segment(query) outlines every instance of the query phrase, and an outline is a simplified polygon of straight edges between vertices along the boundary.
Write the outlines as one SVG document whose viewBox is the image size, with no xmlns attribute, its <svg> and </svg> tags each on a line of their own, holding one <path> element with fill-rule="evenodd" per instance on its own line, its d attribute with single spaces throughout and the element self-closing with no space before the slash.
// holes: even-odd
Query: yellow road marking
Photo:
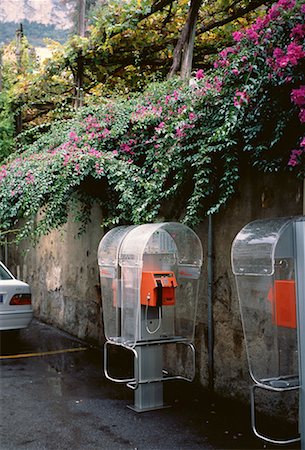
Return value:
<svg viewBox="0 0 305 450">
<path fill-rule="evenodd" d="M 14 359 L 18 358 L 37 357 L 51 355 L 74 352 L 83 351 L 87 350 L 87 347 L 80 347 L 76 348 L 73 348 L 65 349 L 50 351 L 43 352 L 29 353 L 24 354 L 6 355 L 0 355 L 0 359 Z"/>
</svg>

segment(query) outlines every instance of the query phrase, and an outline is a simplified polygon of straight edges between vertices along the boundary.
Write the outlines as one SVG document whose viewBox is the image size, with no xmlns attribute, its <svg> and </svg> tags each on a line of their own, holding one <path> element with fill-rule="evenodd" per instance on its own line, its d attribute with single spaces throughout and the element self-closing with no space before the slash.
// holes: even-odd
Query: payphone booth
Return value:
<svg viewBox="0 0 305 450">
<path fill-rule="evenodd" d="M 109 231 L 101 240 L 98 251 L 98 261 L 100 273 L 104 326 L 106 341 L 104 348 L 104 371 L 107 378 L 116 382 L 124 383 L 134 391 L 134 405 L 130 407 L 138 412 L 146 411 L 165 407 L 163 400 L 163 381 L 175 379 L 193 380 L 195 371 L 195 350 L 193 345 L 200 273 L 202 262 L 202 248 L 198 236 L 184 224 L 168 222 L 121 227 L 117 227 Z M 113 346 L 119 346 L 131 352 L 134 358 L 132 375 L 128 377 L 118 378 L 111 373 L 109 353 Z"/>
<path fill-rule="evenodd" d="M 254 384 L 251 389 L 251 406 L 252 426 L 254 433 L 265 441 L 277 444 L 286 444 L 298 441 L 301 437 L 297 436 L 287 439 L 274 439 L 267 436 L 258 431 L 256 421 L 256 395 L 258 390 L 267 390 L 271 395 L 276 392 L 280 395 L 285 392 L 294 390 L 300 393 L 299 399 L 302 400 L 301 380 L 305 375 L 305 371 L 301 369 L 305 362 L 305 318 L 304 271 L 305 246 L 304 242 L 305 232 L 305 216 L 300 217 L 257 220 L 246 225 L 238 234 L 233 242 L 231 255 L 233 271 L 236 281 L 246 345 L 250 374 Z M 299 427 L 301 431 L 305 412 L 301 401 Z"/>
</svg>

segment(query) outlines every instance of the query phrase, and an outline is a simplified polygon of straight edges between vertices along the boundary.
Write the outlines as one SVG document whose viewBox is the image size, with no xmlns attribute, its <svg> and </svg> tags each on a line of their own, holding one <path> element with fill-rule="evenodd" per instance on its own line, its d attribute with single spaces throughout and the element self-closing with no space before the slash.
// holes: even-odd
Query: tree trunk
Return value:
<svg viewBox="0 0 305 450">
<path fill-rule="evenodd" d="M 75 84 L 75 100 L 74 107 L 77 108 L 83 106 L 83 83 L 84 63 L 84 59 L 80 50 L 77 60 L 77 68 Z M 79 36 L 84 37 L 85 35 L 85 20 L 86 0 L 79 0 L 79 9 L 78 28 L 78 32 Z"/>
<path fill-rule="evenodd" d="M 78 27 L 78 35 L 84 37 L 86 29 L 85 31 L 86 20 L 85 16 L 86 6 L 86 0 L 79 0 L 79 8 Z"/>
<path fill-rule="evenodd" d="M 3 54 L 3 48 L 0 48 L 0 93 L 1 93 L 3 88 L 3 84 L 2 77 L 3 77 L 2 73 L 3 67 L 2 68 Z"/>
<path fill-rule="evenodd" d="M 197 15 L 191 25 L 189 30 L 188 37 L 184 45 L 183 49 L 180 75 L 182 79 L 186 79 L 190 78 L 192 67 L 193 58 L 194 46 L 196 31 L 196 25 L 198 14 L 198 9 L 197 11 Z"/>
<path fill-rule="evenodd" d="M 168 77 L 169 78 L 173 77 L 181 68 L 181 74 L 180 74 L 183 79 L 187 79 L 190 75 L 192 68 L 193 53 L 195 36 L 196 32 L 196 26 L 198 15 L 199 10 L 203 0 L 191 0 L 186 22 L 183 28 L 179 39 L 174 50 L 173 61 Z"/>
<path fill-rule="evenodd" d="M 78 58 L 77 59 L 77 70 L 75 86 L 75 105 L 74 105 L 76 109 L 83 106 L 83 83 L 84 63 L 84 59 L 80 51 Z"/>
<path fill-rule="evenodd" d="M 19 75 L 22 71 L 22 53 L 23 47 L 22 49 L 23 27 L 21 23 L 19 29 L 16 30 L 16 51 L 15 53 L 16 55 L 17 71 Z M 22 115 L 21 111 L 22 101 L 22 95 L 19 95 L 18 106 L 18 112 L 16 113 L 15 120 L 15 131 L 16 135 L 20 134 L 22 130 Z"/>
</svg>

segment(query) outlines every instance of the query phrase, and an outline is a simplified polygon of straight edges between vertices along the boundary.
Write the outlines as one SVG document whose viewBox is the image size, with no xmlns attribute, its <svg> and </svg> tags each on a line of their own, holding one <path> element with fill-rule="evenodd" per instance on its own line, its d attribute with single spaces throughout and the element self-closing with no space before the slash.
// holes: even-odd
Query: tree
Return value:
<svg viewBox="0 0 305 450">
<path fill-rule="evenodd" d="M 30 46 L 27 40 L 23 35 L 22 28 L 19 28 L 16 38 L 9 44 L 3 47 L 2 52 L 1 78 L 2 82 L 2 89 L 0 92 L 0 158 L 1 160 L 10 154 L 14 149 L 14 136 L 21 131 L 21 125 L 24 119 L 23 106 L 23 93 L 24 79 L 28 79 L 37 66 L 36 57 L 33 47 Z"/>
<path fill-rule="evenodd" d="M 202 0 L 192 0 L 189 6 L 187 0 L 129 0 L 125 2 L 118 0 L 110 0 L 97 3 L 96 7 L 91 9 L 91 23 L 88 17 L 88 30 L 84 36 L 72 35 L 64 45 L 52 43 L 54 54 L 36 73 L 21 73 L 14 85 L 14 92 L 22 91 L 23 99 L 23 125 L 26 132 L 27 141 L 30 137 L 29 128 L 38 125 L 41 132 L 48 129 L 50 121 L 65 117 L 71 117 L 73 107 L 96 102 L 100 96 L 114 94 L 125 95 L 130 92 L 144 89 L 146 84 L 151 81 L 164 79 L 179 73 L 184 80 L 190 76 L 192 67 L 205 69 L 212 66 L 216 53 L 232 42 L 232 32 L 241 24 L 245 26 L 253 21 L 258 12 L 255 8 L 264 2 L 257 0 L 216 0 L 208 3 Z M 86 5 L 92 6 L 92 1 L 87 0 Z M 84 0 L 77 4 L 84 5 Z"/>
</svg>

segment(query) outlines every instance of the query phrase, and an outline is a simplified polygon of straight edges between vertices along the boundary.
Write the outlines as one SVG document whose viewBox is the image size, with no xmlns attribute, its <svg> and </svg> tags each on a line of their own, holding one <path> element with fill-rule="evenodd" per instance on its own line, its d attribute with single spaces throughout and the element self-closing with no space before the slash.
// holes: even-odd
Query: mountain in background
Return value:
<svg viewBox="0 0 305 450">
<path fill-rule="evenodd" d="M 45 45 L 43 41 L 44 38 L 50 38 L 61 42 L 65 41 L 72 27 L 72 16 L 75 9 L 76 2 L 72 0 L 1 0 L 0 5 L 0 45 L 8 42 L 14 39 L 16 30 L 20 27 L 21 22 L 23 25 L 24 34 L 32 45 L 36 47 Z"/>
</svg>

